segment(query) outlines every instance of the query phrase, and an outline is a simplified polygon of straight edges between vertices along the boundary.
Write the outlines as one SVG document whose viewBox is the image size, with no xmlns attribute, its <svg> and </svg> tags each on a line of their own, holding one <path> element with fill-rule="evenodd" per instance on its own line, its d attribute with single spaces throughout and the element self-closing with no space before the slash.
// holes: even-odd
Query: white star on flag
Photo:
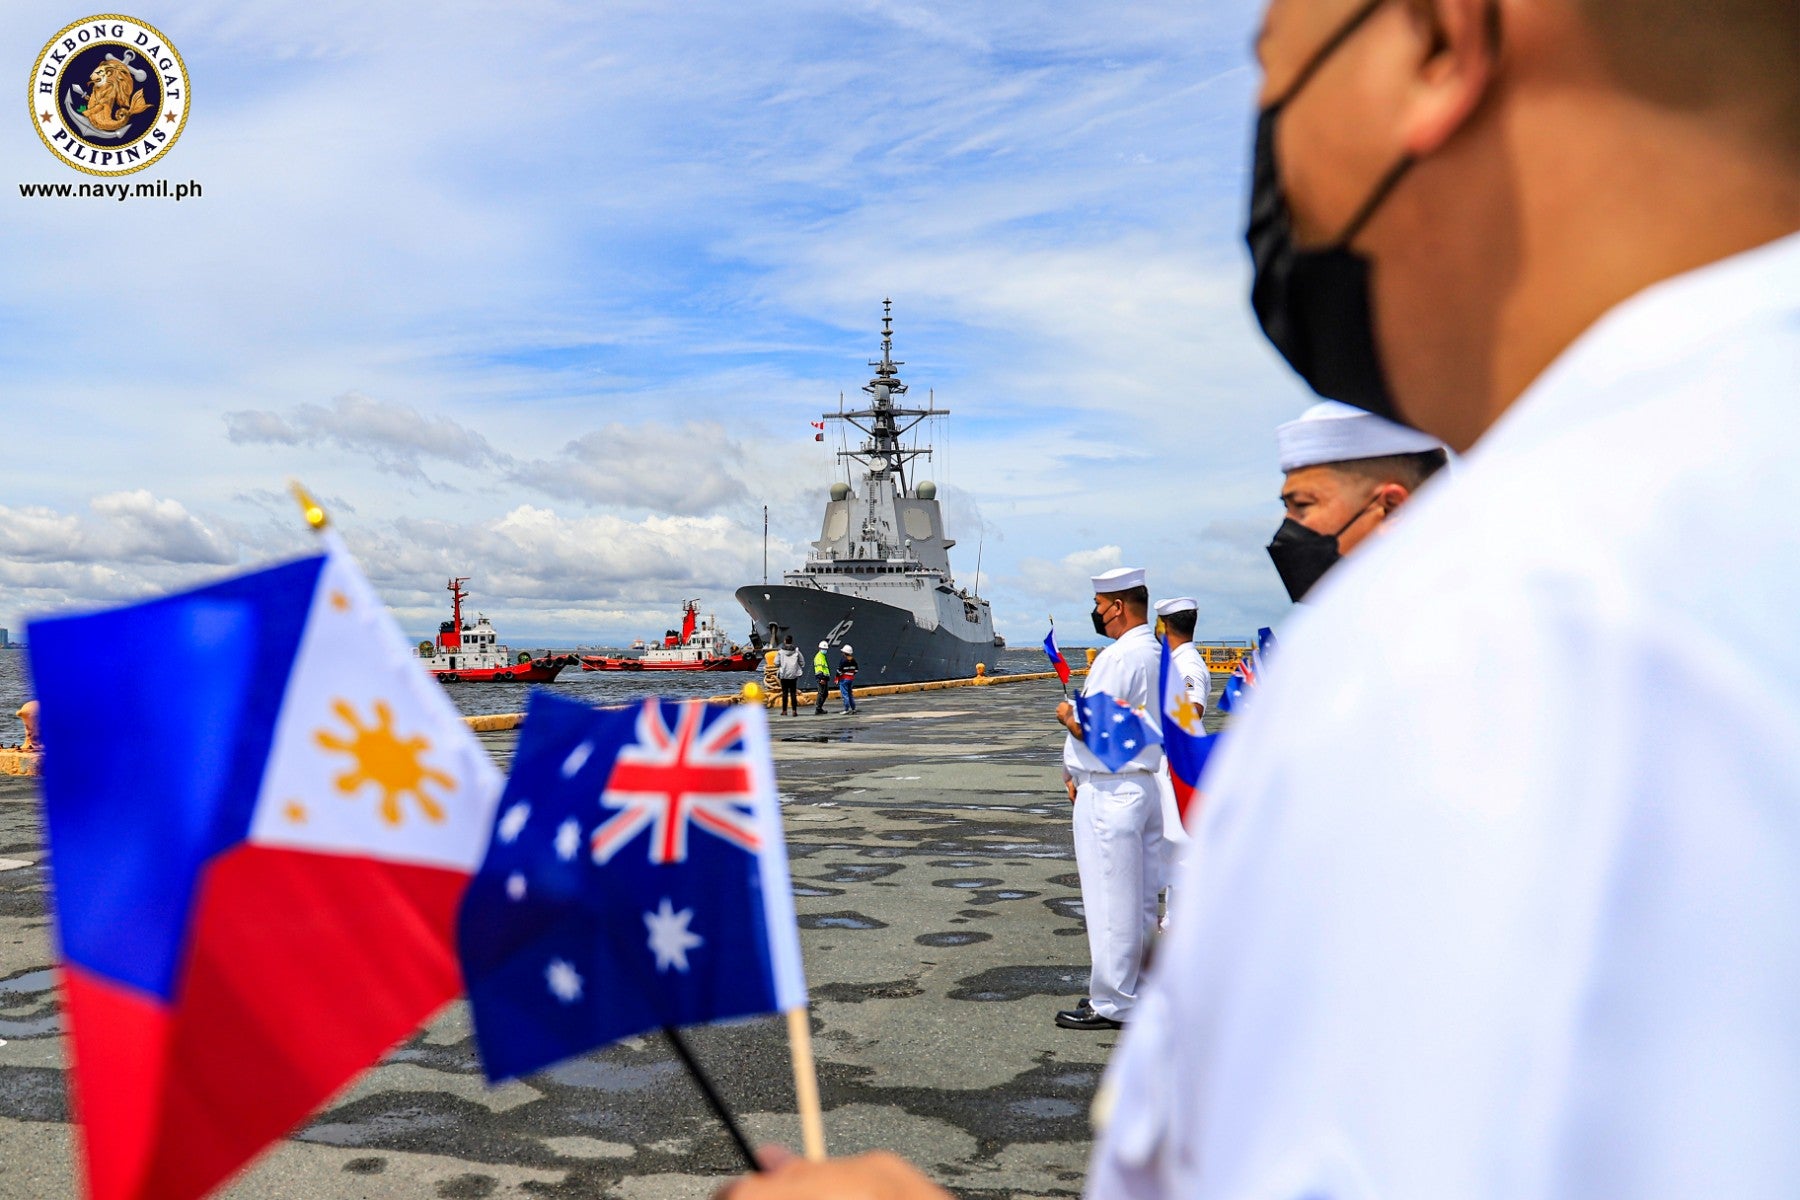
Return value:
<svg viewBox="0 0 1800 1200">
<path fill-rule="evenodd" d="M 509 898 L 516 902 L 522 900 L 526 894 L 527 886 L 525 877 L 520 872 L 513 872 L 506 881 L 506 891 Z"/>
<path fill-rule="evenodd" d="M 558 1000 L 565 1004 L 573 1003 L 582 996 L 583 981 L 572 965 L 559 958 L 551 961 L 545 970 L 546 981 L 550 991 Z"/>
<path fill-rule="evenodd" d="M 523 800 L 509 807 L 502 817 L 497 827 L 497 834 L 503 844 L 512 844 L 522 831 L 530 815 L 530 805 Z"/>
<path fill-rule="evenodd" d="M 561 861 L 571 861 L 579 848 L 581 839 L 580 829 L 576 820 L 571 817 L 561 824 L 556 835 L 554 847 Z"/>
<path fill-rule="evenodd" d="M 644 913 L 644 920 L 649 932 L 648 946 L 656 956 L 656 965 L 659 973 L 664 972 L 671 966 L 684 973 L 689 969 L 687 951 L 705 944 L 703 939 L 689 930 L 688 925 L 693 916 L 692 908 L 675 912 L 669 899 L 664 897 L 657 913 Z"/>
<path fill-rule="evenodd" d="M 561 773 L 564 778 L 572 778 L 581 768 L 592 754 L 595 745 L 590 741 L 583 741 L 572 750 L 565 760 L 561 768 Z"/>
</svg>

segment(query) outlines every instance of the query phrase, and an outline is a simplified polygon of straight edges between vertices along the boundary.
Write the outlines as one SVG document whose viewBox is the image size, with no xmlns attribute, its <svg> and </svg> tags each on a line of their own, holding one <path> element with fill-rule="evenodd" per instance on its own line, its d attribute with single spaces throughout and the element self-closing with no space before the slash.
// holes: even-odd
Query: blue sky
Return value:
<svg viewBox="0 0 1800 1200">
<path fill-rule="evenodd" d="M 201 183 L 200 199 L 170 202 L 20 198 L 15 183 L 80 179 L 42 149 L 22 111 L 0 121 L 0 419 L 8 452 L 0 495 L 0 625 L 18 629 L 27 613 L 192 583 L 307 547 L 284 482 L 298 476 L 323 497 L 371 576 L 411 630 L 436 621 L 445 576 L 470 574 L 477 603 L 514 643 L 618 640 L 663 629 L 687 595 L 747 629 L 730 591 L 761 576 L 761 505 L 771 508 L 771 570 L 800 561 L 833 470 L 806 423 L 865 383 L 890 295 L 904 378 L 951 410 L 936 463 L 963 583 L 980 573 L 1003 633 L 1028 644 L 1051 612 L 1080 625 L 1091 569 L 1145 564 L 1157 593 L 1199 596 L 1203 632 L 1239 637 L 1286 607 L 1262 547 L 1279 521 L 1272 429 L 1308 400 L 1253 329 L 1240 236 L 1255 79 L 1248 52 L 1258 7 L 1242 0 L 1174 4 L 598 3 L 387 5 L 201 0 L 132 7 L 181 49 L 192 83 L 192 112 L 179 144 L 146 177 Z M 46 39 L 88 10 L 0 10 L 0 59 L 25 77 Z"/>
</svg>

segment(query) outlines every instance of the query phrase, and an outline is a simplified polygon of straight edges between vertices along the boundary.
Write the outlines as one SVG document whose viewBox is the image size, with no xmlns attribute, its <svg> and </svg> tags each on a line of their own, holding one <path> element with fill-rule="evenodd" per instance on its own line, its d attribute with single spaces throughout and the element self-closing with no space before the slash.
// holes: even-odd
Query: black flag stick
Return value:
<svg viewBox="0 0 1800 1200">
<path fill-rule="evenodd" d="M 724 1126 L 751 1171 L 759 1173 L 762 1169 L 751 1146 L 733 1115 L 675 1027 L 663 1026 L 662 1033 L 673 1048 L 716 1116 Z"/>
</svg>

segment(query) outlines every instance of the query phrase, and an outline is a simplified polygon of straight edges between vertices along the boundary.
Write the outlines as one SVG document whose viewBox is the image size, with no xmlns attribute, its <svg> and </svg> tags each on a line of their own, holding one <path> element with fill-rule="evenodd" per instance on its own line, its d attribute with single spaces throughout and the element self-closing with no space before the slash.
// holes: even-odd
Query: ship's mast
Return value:
<svg viewBox="0 0 1800 1200">
<path fill-rule="evenodd" d="M 453 622 L 454 630 L 460 635 L 462 627 L 460 604 L 467 596 L 461 585 L 467 582 L 470 577 L 461 577 L 451 579 L 447 586 L 453 597 Z"/>
<path fill-rule="evenodd" d="M 949 410 L 941 410 L 929 405 L 924 409 L 900 407 L 894 398 L 906 394 L 907 385 L 900 379 L 897 368 L 905 363 L 892 359 L 891 299 L 883 299 L 884 310 L 880 360 L 868 362 L 876 374 L 862 390 L 872 398 L 867 408 L 822 414 L 826 420 L 844 420 L 866 435 L 862 448 L 840 450 L 837 456 L 861 463 L 871 478 L 891 471 L 895 476 L 899 494 L 907 494 L 907 466 L 914 458 L 931 455 L 931 446 L 909 448 L 901 444 L 900 438 L 929 416 L 949 416 Z"/>
</svg>

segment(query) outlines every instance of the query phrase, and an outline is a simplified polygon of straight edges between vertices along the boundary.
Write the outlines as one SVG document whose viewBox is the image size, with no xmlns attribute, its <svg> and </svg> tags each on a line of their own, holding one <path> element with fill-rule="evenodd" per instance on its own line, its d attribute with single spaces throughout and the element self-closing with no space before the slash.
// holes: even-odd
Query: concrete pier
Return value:
<svg viewBox="0 0 1800 1200">
<path fill-rule="evenodd" d="M 1091 1145 L 1087 1111 L 1115 1035 L 1056 1030 L 1052 1014 L 1085 992 L 1087 956 L 1053 709 L 1061 693 L 1054 679 L 864 698 L 859 716 L 771 716 L 814 1021 L 828 1140 L 834 1154 L 887 1145 L 908 1155 L 961 1196 L 985 1198 L 1078 1195 Z M 660 1039 L 639 1039 L 490 1092 L 479 1076 L 466 1009 L 455 1003 L 224 1194 L 236 1197 L 702 1197 L 738 1167 L 729 1143 Z M 35 779 L 0 778 L 0 1141 L 0 1199 L 74 1195 L 60 1018 L 56 1007 Z M 772 1019 L 692 1031 L 692 1045 L 756 1139 L 799 1145 L 783 1023 Z M 503 763 L 517 734 L 497 729 L 479 735 Z"/>
</svg>

